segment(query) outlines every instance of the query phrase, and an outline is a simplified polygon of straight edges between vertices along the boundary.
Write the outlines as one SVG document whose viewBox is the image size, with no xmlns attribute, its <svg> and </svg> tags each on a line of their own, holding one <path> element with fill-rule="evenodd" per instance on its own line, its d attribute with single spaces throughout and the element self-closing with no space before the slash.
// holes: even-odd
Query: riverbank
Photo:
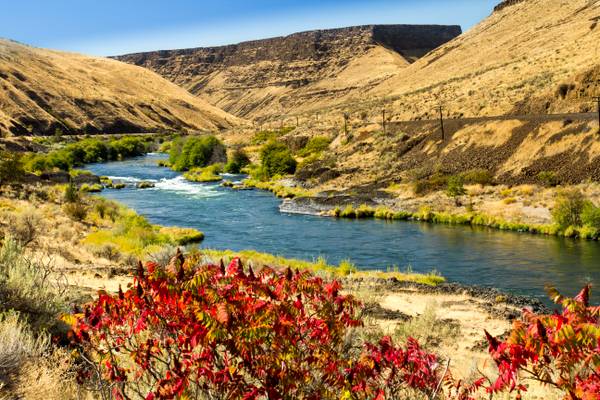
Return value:
<svg viewBox="0 0 600 400">
<path fill-rule="evenodd" d="M 437 191 L 420 196 L 416 196 L 409 185 L 395 185 L 387 190 L 330 190 L 321 192 L 302 188 L 298 182 L 288 178 L 280 181 L 259 182 L 249 178 L 243 183 L 248 187 L 270 191 L 283 200 L 279 211 L 286 213 L 311 215 L 349 219 L 376 219 L 394 221 L 414 221 L 453 225 L 464 225 L 496 229 L 507 231 L 600 241 L 600 228 L 589 226 L 572 226 L 562 227 L 553 219 L 552 210 L 562 192 L 578 192 L 592 204 L 600 204 L 600 185 L 593 183 L 553 188 L 548 188 L 532 185 L 524 185 L 513 187 L 472 185 L 466 186 L 463 198 L 458 201 L 449 197 L 445 191 Z"/>
</svg>

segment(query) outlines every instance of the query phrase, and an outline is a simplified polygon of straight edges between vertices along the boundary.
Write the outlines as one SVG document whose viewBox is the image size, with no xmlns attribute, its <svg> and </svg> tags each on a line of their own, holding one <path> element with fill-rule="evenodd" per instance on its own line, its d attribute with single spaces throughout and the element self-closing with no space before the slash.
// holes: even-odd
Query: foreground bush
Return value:
<svg viewBox="0 0 600 400">
<path fill-rule="evenodd" d="M 423 351 L 415 340 L 409 339 L 406 348 L 395 347 L 389 337 L 382 338 L 377 344 L 357 343 L 350 340 L 353 328 L 362 325 L 356 314 L 359 305 L 353 297 L 340 294 L 341 286 L 336 281 L 327 283 L 307 272 L 277 271 L 267 267 L 256 273 L 250 268 L 245 271 L 238 258 L 233 259 L 227 268 L 222 265 L 201 265 L 199 255 L 186 258 L 178 253 L 165 268 L 152 263 L 140 268 L 134 282 L 127 291 L 114 296 L 103 293 L 78 316 L 73 333 L 83 352 L 93 361 L 81 377 L 88 382 L 99 375 L 98 387 L 115 398 L 140 398 L 299 399 L 373 399 L 396 398 L 408 390 L 419 391 L 433 397 L 441 379 L 436 356 Z"/>
<path fill-rule="evenodd" d="M 551 296 L 555 302 L 563 307 L 562 313 L 550 315 L 538 315 L 525 311 L 523 321 L 516 321 L 507 341 L 500 341 L 486 333 L 490 346 L 490 352 L 498 367 L 499 376 L 487 391 L 493 393 L 507 390 L 516 392 L 519 397 L 527 388 L 524 383 L 531 380 L 559 389 L 564 395 L 564 400 L 594 400 L 600 398 L 600 306 L 590 306 L 589 301 L 590 287 L 586 286 L 574 299 L 562 297 L 554 288 L 550 290 Z"/>
<path fill-rule="evenodd" d="M 0 251 L 0 313 L 9 310 L 17 311 L 29 316 L 29 322 L 38 327 L 48 328 L 56 324 L 56 315 L 65 307 L 62 296 L 65 288 L 58 282 L 51 279 L 54 267 L 50 261 L 30 259 L 24 256 L 24 249 L 18 242 L 9 236 L 4 241 Z"/>
</svg>

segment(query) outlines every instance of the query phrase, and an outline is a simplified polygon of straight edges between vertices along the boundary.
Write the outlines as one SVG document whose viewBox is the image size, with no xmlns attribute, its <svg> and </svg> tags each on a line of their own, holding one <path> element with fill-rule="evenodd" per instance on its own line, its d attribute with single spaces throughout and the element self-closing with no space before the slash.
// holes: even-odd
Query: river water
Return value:
<svg viewBox="0 0 600 400">
<path fill-rule="evenodd" d="M 537 297 L 547 303 L 544 284 L 552 284 L 565 294 L 573 295 L 587 282 L 600 283 L 600 243 L 593 242 L 506 232 L 485 228 L 439 225 L 415 222 L 390 222 L 375 220 L 342 220 L 313 216 L 284 214 L 279 212 L 280 201 L 270 193 L 261 191 L 237 191 L 222 187 L 214 183 L 205 184 L 186 182 L 179 173 L 157 166 L 156 162 L 166 156 L 158 153 L 125 161 L 88 165 L 87 169 L 98 175 L 103 175 L 128 183 L 146 180 L 155 182 L 157 187 L 150 189 L 135 189 L 133 185 L 121 190 L 104 190 L 102 196 L 116 200 L 132 208 L 155 224 L 198 228 L 207 235 L 201 247 L 238 250 L 249 249 L 295 258 L 310 260 L 323 256 L 334 265 L 347 258 L 361 268 L 385 270 L 393 265 L 402 270 L 409 268 L 416 272 L 437 271 L 449 280 L 466 284 L 495 287 L 513 293 Z M 600 299 L 600 287 L 598 287 L 593 299 Z M 238 176 L 229 176 L 231 180 L 242 179 Z"/>
</svg>

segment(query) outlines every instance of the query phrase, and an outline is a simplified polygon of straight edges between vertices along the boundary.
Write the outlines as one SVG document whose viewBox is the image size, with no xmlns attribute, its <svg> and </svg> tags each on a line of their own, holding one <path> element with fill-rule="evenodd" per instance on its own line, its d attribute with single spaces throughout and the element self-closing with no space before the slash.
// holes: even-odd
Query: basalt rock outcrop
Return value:
<svg viewBox="0 0 600 400">
<path fill-rule="evenodd" d="M 496 12 L 504 9 L 511 6 L 515 5 L 524 1 L 527 1 L 525 0 L 504 0 L 496 6 L 495 5 L 494 11 Z"/>
<path fill-rule="evenodd" d="M 323 106 L 330 100 L 356 93 L 402 71 L 402 69 L 427 53 L 461 34 L 461 28 L 456 26 L 420 25 L 371 25 L 327 30 L 321 30 L 298 33 L 286 36 L 219 47 L 187 49 L 133 54 L 115 57 L 119 60 L 148 68 L 217 106 L 240 117 L 261 117 L 284 114 L 300 105 Z"/>
</svg>

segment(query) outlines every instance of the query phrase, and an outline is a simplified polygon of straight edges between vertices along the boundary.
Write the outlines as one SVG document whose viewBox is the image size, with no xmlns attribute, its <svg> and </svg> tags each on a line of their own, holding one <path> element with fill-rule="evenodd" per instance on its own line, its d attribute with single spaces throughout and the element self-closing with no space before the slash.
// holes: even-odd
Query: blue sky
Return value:
<svg viewBox="0 0 600 400">
<path fill-rule="evenodd" d="M 366 24 L 459 24 L 465 31 L 488 15 L 500 0 L 251 0 L 87 0 L 0 0 L 0 36 L 36 46 L 84 53 L 94 55 L 114 55 L 142 51 L 220 45 L 287 34 L 305 30 L 330 28 Z"/>
</svg>

